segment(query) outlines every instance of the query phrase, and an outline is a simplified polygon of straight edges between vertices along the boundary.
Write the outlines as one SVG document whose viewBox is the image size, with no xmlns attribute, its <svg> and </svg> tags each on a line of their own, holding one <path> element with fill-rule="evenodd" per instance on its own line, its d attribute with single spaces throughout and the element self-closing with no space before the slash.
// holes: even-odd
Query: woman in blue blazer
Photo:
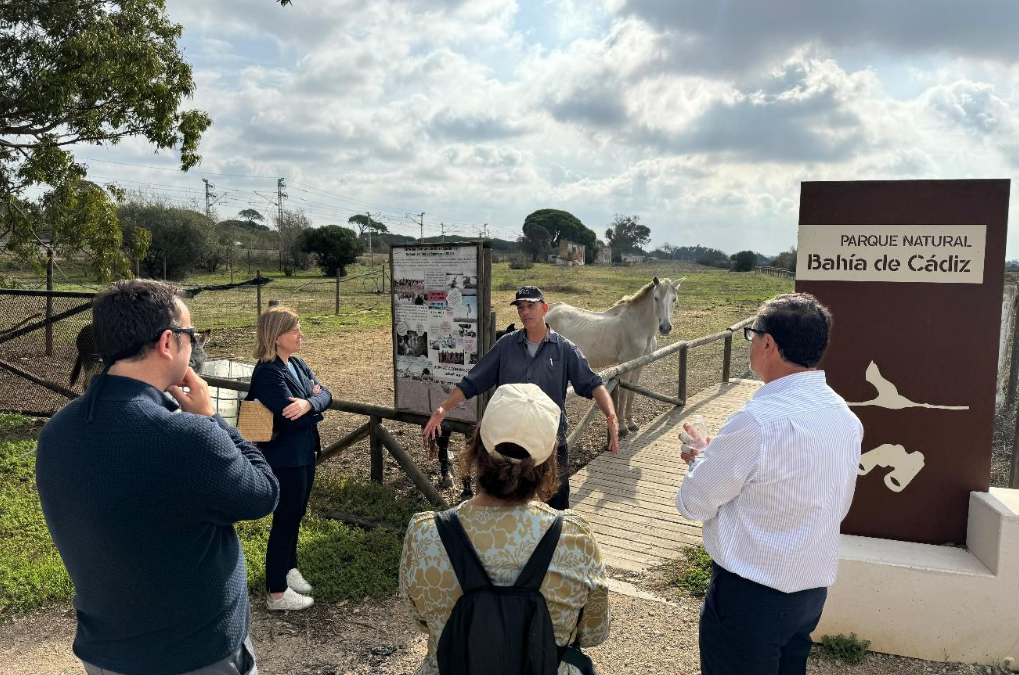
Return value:
<svg viewBox="0 0 1019 675">
<path fill-rule="evenodd" d="M 323 418 L 322 412 L 331 404 L 332 396 L 305 363 L 293 354 L 301 350 L 303 338 L 299 316 L 289 308 L 276 305 L 259 316 L 255 357 L 258 361 L 252 375 L 247 400 L 257 400 L 273 413 L 273 430 L 271 441 L 258 443 L 280 485 L 279 502 L 274 513 L 266 554 L 267 606 L 272 610 L 299 610 L 312 606 L 311 587 L 298 570 L 297 547 L 300 524 L 306 511 L 315 473 L 315 459 L 320 447 L 318 424 Z"/>
</svg>

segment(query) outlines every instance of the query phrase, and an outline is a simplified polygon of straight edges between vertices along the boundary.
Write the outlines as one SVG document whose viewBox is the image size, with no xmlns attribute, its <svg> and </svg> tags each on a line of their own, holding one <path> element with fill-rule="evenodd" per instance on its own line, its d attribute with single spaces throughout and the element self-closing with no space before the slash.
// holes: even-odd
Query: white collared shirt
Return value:
<svg viewBox="0 0 1019 675">
<path fill-rule="evenodd" d="M 676 496 L 676 507 L 684 517 L 704 522 L 703 537 L 706 550 L 717 564 L 737 575 L 786 593 L 833 585 L 837 573 L 839 528 L 852 503 L 861 451 L 863 426 L 841 397 L 827 385 L 823 371 L 807 371 L 779 378 L 761 387 L 749 402 L 726 421 L 701 458 L 695 461 Z"/>
</svg>

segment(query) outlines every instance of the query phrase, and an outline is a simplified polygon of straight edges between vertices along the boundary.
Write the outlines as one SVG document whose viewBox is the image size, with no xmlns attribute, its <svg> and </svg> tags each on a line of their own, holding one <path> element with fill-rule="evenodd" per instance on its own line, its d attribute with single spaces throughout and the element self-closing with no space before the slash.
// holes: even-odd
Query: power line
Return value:
<svg viewBox="0 0 1019 675">
<path fill-rule="evenodd" d="M 179 169 L 166 167 L 162 167 L 110 160 L 101 159 L 97 158 L 81 157 L 82 160 L 142 168 L 165 171 L 172 171 L 176 173 L 184 173 Z M 245 174 L 236 174 L 222 173 L 203 171 L 195 171 L 195 173 L 217 176 L 247 178 L 276 178 L 276 176 L 268 176 Z"/>
<path fill-rule="evenodd" d="M 472 223 L 458 222 L 437 214 L 425 219 L 425 212 L 415 213 L 416 221 L 407 210 L 400 211 L 396 208 L 327 191 L 304 183 L 286 185 L 285 179 L 274 177 L 277 181 L 277 192 L 270 197 L 256 190 L 246 190 L 231 188 L 219 188 L 217 193 L 212 191 L 216 186 L 206 179 L 202 179 L 207 193 L 205 201 L 206 212 L 211 214 L 211 207 L 218 203 L 253 207 L 259 204 L 256 198 L 276 207 L 278 216 L 283 209 L 282 202 L 288 196 L 282 192 L 281 187 L 290 187 L 313 198 L 325 199 L 342 203 L 329 203 L 303 197 L 291 197 L 312 215 L 324 218 L 337 218 L 364 213 L 364 209 L 350 205 L 369 205 L 381 208 L 375 218 L 394 230 L 410 231 L 406 220 L 412 220 L 417 229 L 418 239 L 424 239 L 426 226 L 430 231 L 438 231 L 441 235 L 476 231 L 484 237 L 490 238 L 493 232 L 511 240 L 516 237 L 516 233 L 503 228 L 493 228 L 486 223 L 482 227 Z M 166 201 L 191 206 L 202 203 L 202 193 L 191 187 L 117 178 L 100 174 L 90 174 L 91 178 L 107 181 L 137 190 L 162 194 Z M 87 160 L 127 166 L 165 170 L 169 169 L 125 162 L 85 158 Z M 207 172 L 208 175 L 248 178 L 271 178 L 266 176 Z M 175 197 L 165 193 L 175 193 L 184 195 Z"/>
</svg>

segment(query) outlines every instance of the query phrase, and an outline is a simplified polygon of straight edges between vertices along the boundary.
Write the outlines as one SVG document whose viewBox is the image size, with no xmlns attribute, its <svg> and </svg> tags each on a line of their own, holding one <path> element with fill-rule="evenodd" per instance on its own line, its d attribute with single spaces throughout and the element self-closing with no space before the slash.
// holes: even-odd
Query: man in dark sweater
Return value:
<svg viewBox="0 0 1019 675">
<path fill-rule="evenodd" d="M 77 632 L 73 647 L 89 675 L 152 675 L 257 673 L 249 633 L 250 619 L 244 556 L 232 523 L 271 514 L 277 502 L 278 484 L 259 450 L 216 414 L 205 382 L 188 367 L 194 333 L 189 312 L 174 286 L 149 280 L 121 281 L 96 297 L 93 309 L 96 348 L 109 370 L 95 377 L 86 394 L 63 407 L 40 433 L 36 467 L 37 484 L 47 525 L 76 589 Z"/>
</svg>

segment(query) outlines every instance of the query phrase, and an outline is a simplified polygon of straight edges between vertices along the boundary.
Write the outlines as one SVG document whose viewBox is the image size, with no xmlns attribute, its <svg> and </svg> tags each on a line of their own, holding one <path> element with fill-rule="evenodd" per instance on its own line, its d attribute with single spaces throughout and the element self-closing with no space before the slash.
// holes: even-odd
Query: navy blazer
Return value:
<svg viewBox="0 0 1019 675">
<path fill-rule="evenodd" d="M 323 418 L 322 412 L 333 402 L 331 394 L 302 360 L 292 354 L 289 360 L 299 375 L 296 381 L 286 364 L 277 356 L 273 362 L 258 362 L 251 376 L 251 384 L 246 400 L 257 400 L 273 413 L 273 432 L 271 441 L 257 443 L 271 467 L 279 468 L 303 466 L 315 463 L 315 454 L 320 448 L 320 438 L 317 426 Z M 283 409 L 292 404 L 290 397 L 309 400 L 313 409 L 296 420 L 289 420 L 282 415 Z M 322 386 L 319 394 L 312 394 L 315 384 Z"/>
</svg>

